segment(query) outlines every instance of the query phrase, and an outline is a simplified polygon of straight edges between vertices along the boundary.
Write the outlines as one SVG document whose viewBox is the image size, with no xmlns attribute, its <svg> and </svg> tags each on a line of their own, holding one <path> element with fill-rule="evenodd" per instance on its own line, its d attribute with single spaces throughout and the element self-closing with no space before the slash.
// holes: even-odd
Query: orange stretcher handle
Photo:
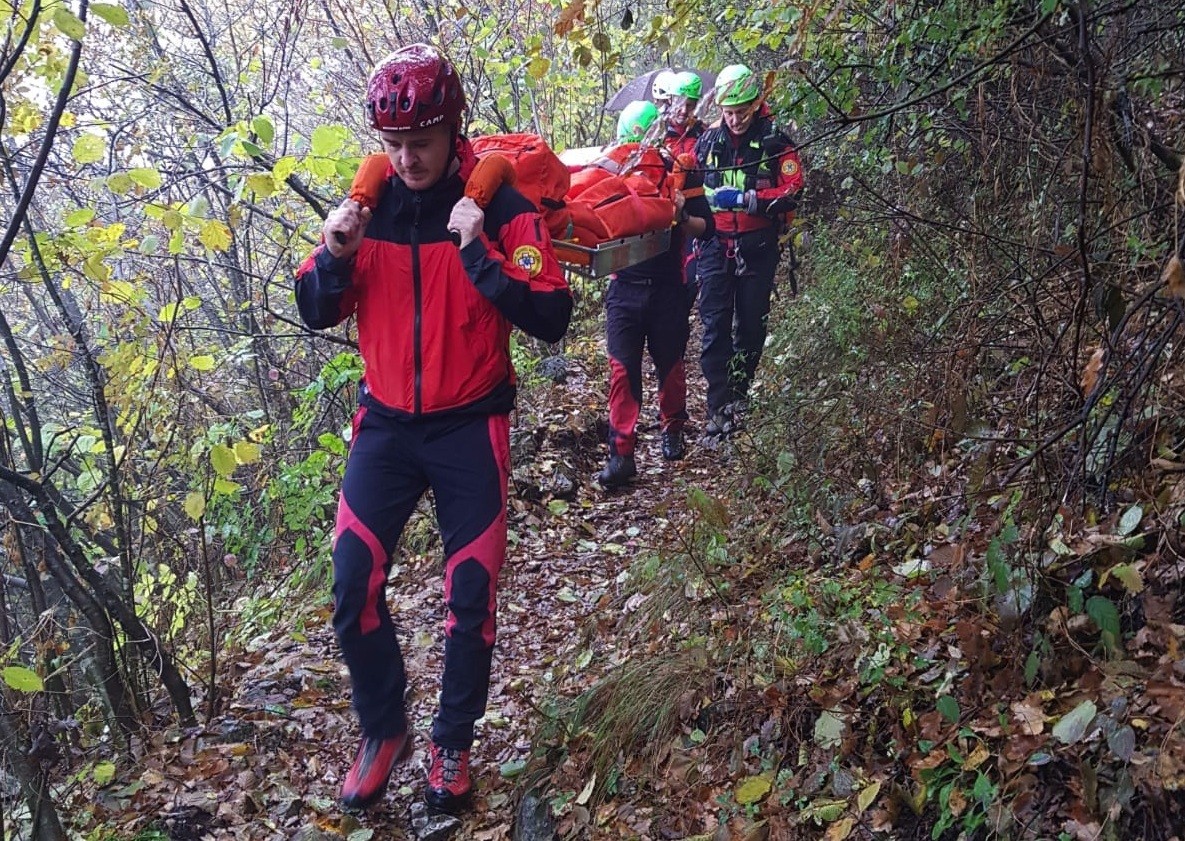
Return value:
<svg viewBox="0 0 1185 841">
<path fill-rule="evenodd" d="M 355 175 L 348 195 L 349 199 L 371 210 L 375 209 L 387 184 L 387 175 L 391 163 L 385 153 L 376 153 L 364 158 Z M 334 231 L 334 237 L 340 245 L 346 243 L 346 236 L 340 231 Z"/>
<path fill-rule="evenodd" d="M 479 159 L 466 184 L 464 195 L 474 200 L 477 205 L 484 210 L 489 205 L 498 189 L 504 184 L 514 185 L 516 178 L 516 173 L 510 161 L 499 154 L 489 154 Z M 461 233 L 450 229 L 450 236 L 454 244 L 459 246 L 461 241 Z"/>
</svg>

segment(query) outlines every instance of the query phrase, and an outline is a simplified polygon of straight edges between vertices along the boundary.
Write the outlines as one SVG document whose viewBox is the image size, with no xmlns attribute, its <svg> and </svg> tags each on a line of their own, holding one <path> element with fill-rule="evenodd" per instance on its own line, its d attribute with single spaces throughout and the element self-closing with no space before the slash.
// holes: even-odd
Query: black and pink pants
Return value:
<svg viewBox="0 0 1185 841">
<path fill-rule="evenodd" d="M 658 381 L 657 391 L 660 420 L 663 430 L 681 431 L 687 419 L 684 356 L 689 335 L 688 319 L 690 304 L 686 287 L 682 283 L 666 281 L 641 281 L 618 278 L 611 281 L 606 296 L 606 337 L 610 368 L 609 407 L 609 449 L 612 454 L 625 456 L 634 454 L 637 426 L 643 394 L 643 351 L 647 348 L 654 363 Z"/>
<path fill-rule="evenodd" d="M 333 554 L 335 612 L 332 622 L 352 680 L 352 702 L 364 736 L 387 739 L 408 729 L 404 698 L 408 678 L 385 593 L 393 551 L 422 494 L 431 488 L 444 548 L 445 645 L 439 706 L 432 730 L 432 740 L 441 747 L 469 750 L 474 738 L 474 723 L 484 715 L 488 694 L 495 627 L 497 578 L 505 558 L 507 541 L 506 497 L 509 466 L 509 415 L 467 415 L 415 420 L 397 419 L 363 407 L 358 412 L 339 503 Z"/>
</svg>

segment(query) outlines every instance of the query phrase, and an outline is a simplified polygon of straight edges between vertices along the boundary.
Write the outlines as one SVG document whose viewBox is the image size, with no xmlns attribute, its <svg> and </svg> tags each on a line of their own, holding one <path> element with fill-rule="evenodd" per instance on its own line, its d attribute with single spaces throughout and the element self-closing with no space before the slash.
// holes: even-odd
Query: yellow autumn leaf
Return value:
<svg viewBox="0 0 1185 841">
<path fill-rule="evenodd" d="M 825 841 L 844 841 L 850 834 L 855 824 L 854 818 L 846 817 L 830 825 L 824 836 Z"/>
<path fill-rule="evenodd" d="M 881 782 L 878 781 L 873 783 L 861 790 L 857 797 L 857 804 L 858 810 L 861 814 L 870 807 L 875 801 L 881 789 Z"/>
<path fill-rule="evenodd" d="M 189 365 L 194 369 L 200 371 L 208 371 L 214 369 L 216 365 L 214 357 L 210 355 L 198 355 L 189 358 Z"/>
<path fill-rule="evenodd" d="M 39 675 L 26 667 L 13 665 L 0 670 L 0 678 L 11 688 L 18 691 L 28 693 L 39 692 L 44 689 L 44 685 Z"/>
<path fill-rule="evenodd" d="M 961 769 L 966 771 L 973 770 L 977 768 L 990 758 L 991 754 L 987 746 L 981 742 L 977 746 L 965 759 L 961 765 Z"/>
<path fill-rule="evenodd" d="M 234 471 L 238 463 L 233 450 L 229 446 L 218 444 L 211 449 L 210 458 L 213 467 L 217 474 L 223 477 L 229 477 Z"/>
<path fill-rule="evenodd" d="M 80 164 L 95 163 L 102 159 L 106 151 L 107 145 L 106 138 L 87 133 L 79 136 L 75 141 L 72 148 L 72 154 L 75 161 Z"/>
<path fill-rule="evenodd" d="M 745 778 L 737 787 L 734 792 L 735 799 L 741 806 L 759 802 L 769 793 L 772 787 L 772 782 L 767 774 Z"/>
<path fill-rule="evenodd" d="M 238 493 L 243 487 L 241 484 L 222 477 L 216 477 L 214 484 L 214 491 L 219 494 L 225 496 L 232 496 Z"/>
<path fill-rule="evenodd" d="M 248 441 L 240 441 L 235 443 L 234 448 L 234 454 L 239 464 L 249 464 L 258 461 L 260 457 L 260 450 L 259 446 Z"/>
<path fill-rule="evenodd" d="M 210 219 L 203 223 L 199 236 L 200 240 L 205 247 L 212 251 L 225 251 L 229 249 L 231 242 L 231 230 L 222 220 Z"/>
<path fill-rule="evenodd" d="M 185 512 L 192 520 L 196 521 L 200 520 L 204 513 L 206 504 L 205 498 L 203 494 L 194 490 L 186 496 L 183 507 Z"/>
</svg>

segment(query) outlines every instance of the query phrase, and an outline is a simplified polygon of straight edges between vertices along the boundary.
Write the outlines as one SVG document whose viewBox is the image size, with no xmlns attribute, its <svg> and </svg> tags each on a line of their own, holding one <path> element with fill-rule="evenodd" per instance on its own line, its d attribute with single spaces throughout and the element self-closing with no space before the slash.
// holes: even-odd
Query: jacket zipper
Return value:
<svg viewBox="0 0 1185 841">
<path fill-rule="evenodd" d="M 422 399 L 422 279 L 419 249 L 419 229 L 422 201 L 421 194 L 417 191 L 414 195 L 414 215 L 411 236 L 414 313 L 413 339 L 414 343 L 414 400 L 413 413 L 418 417 L 423 411 Z"/>
</svg>

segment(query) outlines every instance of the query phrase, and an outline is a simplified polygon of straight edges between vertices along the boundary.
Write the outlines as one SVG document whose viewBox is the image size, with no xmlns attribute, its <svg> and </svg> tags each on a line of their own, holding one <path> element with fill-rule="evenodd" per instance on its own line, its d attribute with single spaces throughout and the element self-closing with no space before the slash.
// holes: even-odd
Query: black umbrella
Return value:
<svg viewBox="0 0 1185 841">
<path fill-rule="evenodd" d="M 611 96 L 604 109 L 608 112 L 621 111 L 631 102 L 637 100 L 648 100 L 652 101 L 651 90 L 654 78 L 658 73 L 667 68 L 658 68 L 631 79 Z M 701 77 L 704 95 L 711 90 L 715 80 L 715 74 L 691 68 L 675 68 L 675 72 L 691 69 Z"/>
</svg>

